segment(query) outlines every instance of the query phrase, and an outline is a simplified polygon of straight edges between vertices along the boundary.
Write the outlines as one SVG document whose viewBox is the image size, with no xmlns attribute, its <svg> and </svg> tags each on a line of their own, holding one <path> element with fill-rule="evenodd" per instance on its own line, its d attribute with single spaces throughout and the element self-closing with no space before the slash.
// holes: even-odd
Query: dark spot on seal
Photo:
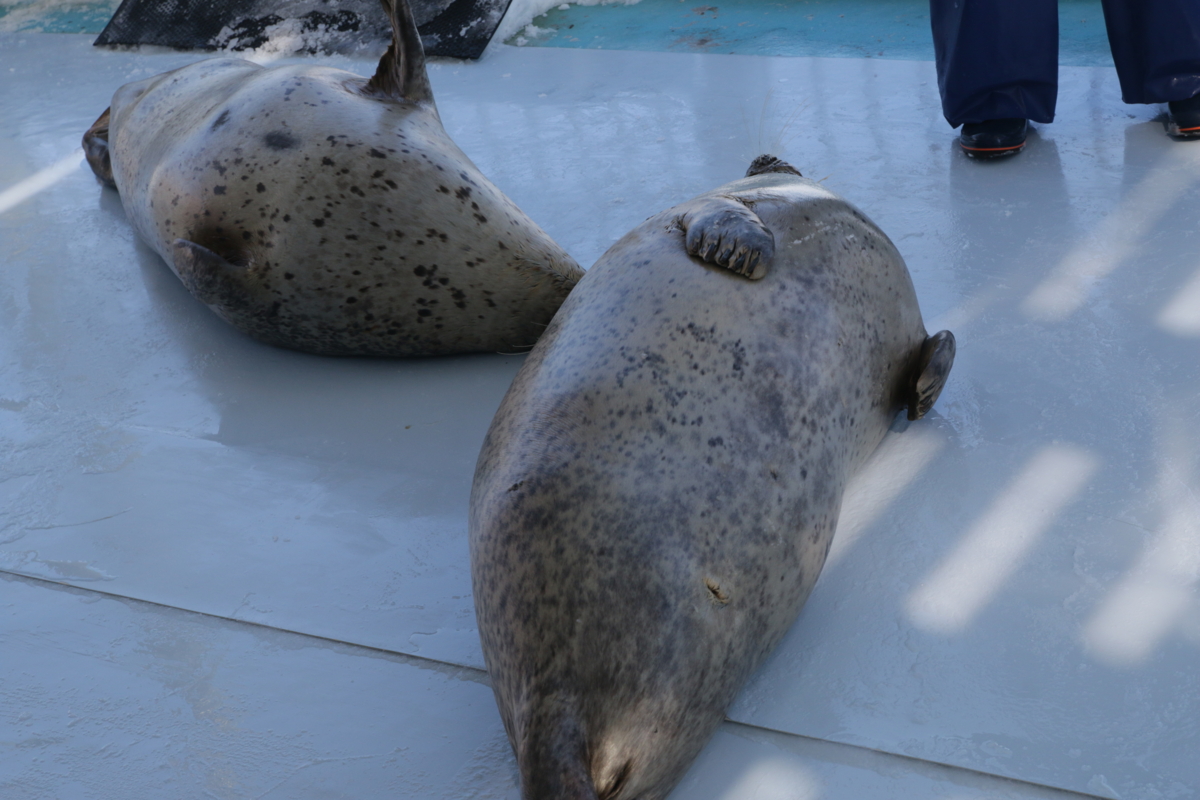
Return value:
<svg viewBox="0 0 1200 800">
<path fill-rule="evenodd" d="M 291 280 L 295 278 L 294 274 L 289 272 L 285 272 L 283 277 L 287 280 Z"/>
<path fill-rule="evenodd" d="M 266 186 L 261 182 L 257 184 L 256 189 L 258 193 L 264 193 L 266 190 Z"/>
<path fill-rule="evenodd" d="M 284 131 L 273 131 L 265 135 L 263 141 L 270 149 L 279 150 L 293 149 L 299 145 L 299 140 Z"/>
<path fill-rule="evenodd" d="M 464 186 L 455 192 L 455 196 L 460 200 L 465 201 L 471 196 L 471 187 Z M 473 203 L 473 208 L 477 208 L 477 205 Z"/>
<path fill-rule="evenodd" d="M 450 191 L 447 187 L 443 185 L 439 185 L 438 190 L 438 191 L 442 193 L 448 194 L 451 192 Z"/>
<path fill-rule="evenodd" d="M 283 217 L 283 221 L 286 222 L 290 222 L 290 215 L 286 214 Z"/>
<path fill-rule="evenodd" d="M 353 304 L 358 302 L 357 298 L 353 296 L 350 296 L 345 299 L 346 304 Z"/>
<path fill-rule="evenodd" d="M 316 227 L 321 227 L 325 224 L 325 220 L 322 218 L 317 218 L 312 221 L 312 224 Z"/>
<path fill-rule="evenodd" d="M 216 195 L 226 195 L 226 186 L 222 185 L 218 185 L 213 187 L 213 193 Z"/>
<path fill-rule="evenodd" d="M 376 158 L 387 158 L 386 154 L 379 151 L 379 150 L 373 148 L 369 151 L 369 155 Z"/>
<path fill-rule="evenodd" d="M 713 447 L 724 446 L 723 437 L 719 436 L 708 439 L 708 446 Z"/>
<path fill-rule="evenodd" d="M 523 485 L 524 481 L 523 480 L 516 483 L 509 487 L 508 492 L 512 492 L 517 490 Z"/>
<path fill-rule="evenodd" d="M 220 114 L 209 129 L 214 131 L 228 122 L 230 118 L 230 111 L 227 109 Z"/>
<path fill-rule="evenodd" d="M 418 265 L 413 271 L 415 275 L 419 277 L 423 277 L 428 274 L 427 269 L 422 265 Z"/>
<path fill-rule="evenodd" d="M 431 316 L 433 312 L 427 308 L 419 309 L 417 313 L 419 317 L 426 317 Z"/>
<path fill-rule="evenodd" d="M 487 217 L 479 213 L 474 213 L 473 215 L 481 225 L 487 222 Z"/>
</svg>

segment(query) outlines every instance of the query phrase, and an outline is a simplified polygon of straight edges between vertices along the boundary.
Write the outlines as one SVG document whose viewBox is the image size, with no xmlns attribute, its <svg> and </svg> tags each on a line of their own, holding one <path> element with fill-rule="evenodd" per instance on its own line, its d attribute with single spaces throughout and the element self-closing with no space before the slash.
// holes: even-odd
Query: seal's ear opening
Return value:
<svg viewBox="0 0 1200 800">
<path fill-rule="evenodd" d="M 111 108 L 104 111 L 83 136 L 82 143 L 86 159 L 98 179 L 106 186 L 117 188 L 113 177 L 108 142 Z"/>
<path fill-rule="evenodd" d="M 761 174 L 768 173 L 784 173 L 793 174 L 797 176 L 803 177 L 801 173 L 791 165 L 781 159 L 768 154 L 763 154 L 754 159 L 747 171 L 744 177 L 750 177 Z"/>
</svg>

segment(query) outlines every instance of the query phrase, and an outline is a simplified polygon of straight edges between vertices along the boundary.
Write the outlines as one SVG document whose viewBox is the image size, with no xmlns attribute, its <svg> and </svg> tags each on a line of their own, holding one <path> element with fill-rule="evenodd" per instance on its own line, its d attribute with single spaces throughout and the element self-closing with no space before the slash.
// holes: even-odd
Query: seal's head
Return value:
<svg viewBox="0 0 1200 800">
<path fill-rule="evenodd" d="M 754 159 L 747 171 L 745 177 L 750 177 L 761 174 L 770 173 L 788 173 L 803 177 L 799 170 L 781 159 L 768 154 L 763 154 Z"/>
</svg>

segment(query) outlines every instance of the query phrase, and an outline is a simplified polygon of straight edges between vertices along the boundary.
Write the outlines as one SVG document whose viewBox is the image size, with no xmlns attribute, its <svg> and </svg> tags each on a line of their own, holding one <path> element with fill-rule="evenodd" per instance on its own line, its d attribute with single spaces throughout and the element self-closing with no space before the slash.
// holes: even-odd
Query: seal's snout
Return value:
<svg viewBox="0 0 1200 800">
<path fill-rule="evenodd" d="M 761 174 L 775 172 L 793 174 L 797 176 L 803 177 L 801 173 L 796 168 L 779 158 L 768 154 L 763 154 L 754 159 L 747 171 L 745 177 L 750 177 Z"/>
</svg>

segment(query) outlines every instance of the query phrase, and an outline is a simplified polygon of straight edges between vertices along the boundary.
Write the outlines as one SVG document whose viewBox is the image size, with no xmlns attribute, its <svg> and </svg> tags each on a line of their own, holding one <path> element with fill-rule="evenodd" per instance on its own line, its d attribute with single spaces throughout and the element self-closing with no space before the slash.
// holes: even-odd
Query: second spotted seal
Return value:
<svg viewBox="0 0 1200 800">
<path fill-rule="evenodd" d="M 494 420 L 478 461 L 469 513 L 472 574 L 480 634 L 498 705 L 519 765 L 524 800 L 659 800 L 666 796 L 719 725 L 739 689 L 791 625 L 818 578 L 834 534 L 846 482 L 881 440 L 899 409 L 915 420 L 929 410 L 945 383 L 955 352 L 950 332 L 927 336 L 906 266 L 889 239 L 857 209 L 775 158 L 761 157 L 743 178 L 651 218 L 614 245 L 590 270 L 563 306 L 515 379 Z"/>
<path fill-rule="evenodd" d="M 119 88 L 107 110 L 83 138 L 88 159 L 99 178 L 117 188 L 128 216 L 140 236 L 163 256 L 193 295 L 239 329 L 267 343 L 323 354 L 409 356 L 517 349 L 532 346 L 582 272 L 574 260 L 479 171 L 443 130 L 433 99 L 417 29 L 405 0 L 382 0 L 393 25 L 394 41 L 370 80 L 345 71 L 308 64 L 264 68 L 241 59 L 211 59 Z"/>
</svg>

